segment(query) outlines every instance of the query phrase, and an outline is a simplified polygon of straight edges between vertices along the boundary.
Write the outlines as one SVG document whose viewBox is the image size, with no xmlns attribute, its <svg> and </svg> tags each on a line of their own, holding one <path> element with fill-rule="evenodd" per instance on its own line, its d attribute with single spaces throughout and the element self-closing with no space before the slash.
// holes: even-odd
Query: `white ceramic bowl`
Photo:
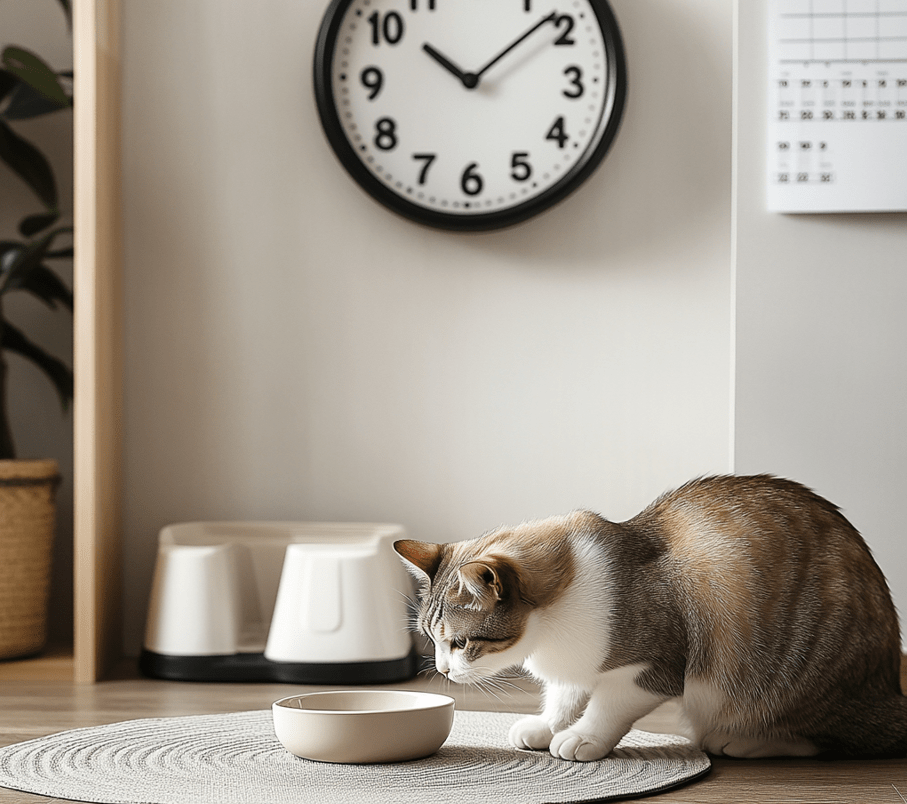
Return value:
<svg viewBox="0 0 907 804">
<path fill-rule="evenodd" d="M 436 752 L 447 738 L 452 727 L 455 700 L 445 695 L 421 692 L 386 690 L 344 690 L 289 696 L 273 703 L 272 708 L 276 736 L 285 748 L 295 755 L 303 758 L 334 763 L 370 763 L 393 762 L 422 758 Z"/>
</svg>

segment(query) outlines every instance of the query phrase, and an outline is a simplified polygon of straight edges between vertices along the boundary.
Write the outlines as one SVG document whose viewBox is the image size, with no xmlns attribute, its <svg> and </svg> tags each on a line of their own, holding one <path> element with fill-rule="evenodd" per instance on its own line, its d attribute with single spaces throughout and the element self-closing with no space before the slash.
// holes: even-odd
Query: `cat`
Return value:
<svg viewBox="0 0 907 804">
<path fill-rule="evenodd" d="M 661 497 L 632 519 L 617 524 L 586 510 L 500 529 L 473 540 L 441 545 L 411 540 L 396 541 L 395 549 L 420 584 L 416 626 L 434 643 L 436 669 L 454 682 L 477 683 L 519 666 L 543 684 L 542 714 L 518 720 L 508 738 L 516 748 L 545 750 L 565 760 L 590 761 L 606 757 L 637 720 L 668 699 L 679 699 L 686 736 L 708 753 L 744 758 L 775 756 L 886 757 L 907 755 L 907 699 L 899 689 L 900 641 L 897 617 L 885 579 L 861 536 L 834 505 L 798 483 L 769 475 L 700 477 Z"/>
</svg>

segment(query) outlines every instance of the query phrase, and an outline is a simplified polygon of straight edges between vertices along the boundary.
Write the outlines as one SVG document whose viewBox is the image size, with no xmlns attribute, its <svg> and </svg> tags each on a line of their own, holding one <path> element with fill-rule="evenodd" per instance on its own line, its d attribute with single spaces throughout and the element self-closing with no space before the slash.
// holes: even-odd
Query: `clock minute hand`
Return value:
<svg viewBox="0 0 907 804">
<path fill-rule="evenodd" d="M 467 89 L 473 89 L 478 83 L 478 78 L 474 73 L 464 72 L 455 64 L 431 45 L 426 42 L 423 46 L 423 50 L 436 61 L 460 80 Z"/>
<path fill-rule="evenodd" d="M 475 74 L 477 80 L 495 64 L 542 26 L 549 22 L 555 21 L 557 17 L 557 12 L 552 12 L 544 17 L 519 37 L 511 43 L 488 62 Z"/>
</svg>

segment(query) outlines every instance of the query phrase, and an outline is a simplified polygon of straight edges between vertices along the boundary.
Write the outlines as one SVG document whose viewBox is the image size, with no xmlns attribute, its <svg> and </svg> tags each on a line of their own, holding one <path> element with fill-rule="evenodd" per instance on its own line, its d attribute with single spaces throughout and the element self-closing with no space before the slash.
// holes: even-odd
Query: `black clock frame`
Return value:
<svg viewBox="0 0 907 804">
<path fill-rule="evenodd" d="M 607 65 L 607 81 L 604 112 L 598 125 L 599 137 L 594 147 L 586 149 L 581 157 L 563 177 L 540 194 L 516 206 L 488 212 L 464 213 L 448 213 L 427 208 L 411 202 L 394 192 L 373 175 L 362 162 L 349 142 L 340 121 L 332 89 L 332 70 L 338 33 L 347 9 L 355 0 L 332 0 L 323 18 L 316 41 L 313 72 L 315 100 L 324 133 L 335 154 L 345 169 L 365 191 L 384 206 L 411 220 L 437 228 L 460 231 L 484 231 L 505 228 L 527 220 L 558 203 L 579 187 L 601 163 L 616 137 L 625 106 L 627 90 L 626 64 L 623 43 L 617 21 L 607 0 L 588 0 L 597 18 L 605 42 Z"/>
</svg>

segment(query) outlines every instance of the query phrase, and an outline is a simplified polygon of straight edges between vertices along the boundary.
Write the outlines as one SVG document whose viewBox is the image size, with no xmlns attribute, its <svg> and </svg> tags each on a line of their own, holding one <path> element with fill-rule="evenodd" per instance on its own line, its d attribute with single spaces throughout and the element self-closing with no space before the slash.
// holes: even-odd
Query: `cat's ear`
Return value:
<svg viewBox="0 0 907 804">
<path fill-rule="evenodd" d="M 481 608 L 490 608 L 504 597 L 504 587 L 499 569 L 492 560 L 476 560 L 463 565 L 457 570 L 461 593 L 467 591 Z"/>
<path fill-rule="evenodd" d="M 420 581 L 432 581 L 441 562 L 442 550 L 442 545 L 412 540 L 399 540 L 394 543 L 394 548 L 404 561 L 406 568 Z"/>
</svg>

